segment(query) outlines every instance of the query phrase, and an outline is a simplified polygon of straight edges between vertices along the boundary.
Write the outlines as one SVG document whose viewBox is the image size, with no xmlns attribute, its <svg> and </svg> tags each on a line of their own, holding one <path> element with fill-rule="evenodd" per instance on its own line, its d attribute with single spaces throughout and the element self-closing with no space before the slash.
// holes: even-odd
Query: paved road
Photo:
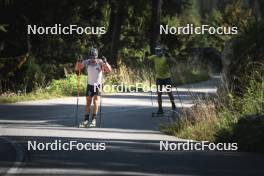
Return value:
<svg viewBox="0 0 264 176">
<path fill-rule="evenodd" d="M 199 151 L 159 151 L 159 144 L 160 140 L 175 142 L 185 141 L 172 136 L 165 135 L 159 131 L 159 125 L 168 123 L 172 120 L 166 117 L 152 118 L 151 113 L 153 110 L 148 93 L 140 93 L 138 94 L 122 94 L 105 96 L 103 100 L 102 123 L 102 128 L 84 129 L 74 128 L 75 116 L 76 98 L 68 98 L 16 103 L 17 104 L 0 105 L 0 134 L 11 141 L 22 147 L 24 152 L 24 159 L 21 165 L 16 165 L 17 169 L 12 169 L 13 173 L 21 175 L 135 175 L 243 175 L 263 175 L 264 171 L 263 167 L 264 159 L 263 155 L 235 152 Z M 91 143 L 95 144 L 101 142 L 106 143 L 106 150 L 100 151 L 79 151 L 75 149 L 72 151 L 27 151 L 27 141 L 35 141 L 38 143 L 46 143 L 53 142 L 60 139 L 62 144 L 71 141 L 76 141 L 82 143 Z M 185 107 L 191 106 L 193 102 L 191 97 L 212 94 L 216 91 L 217 77 L 207 82 L 179 87 L 180 97 Z M 0 140 L 1 168 L 0 174 L 8 170 L 15 156 L 15 150 L 6 142 Z M 80 112 L 84 112 L 84 106 L 85 100 L 81 97 L 80 104 Z M 166 108 L 170 107 L 167 97 L 163 104 Z M 182 106 L 177 95 L 175 94 L 177 106 Z"/>
</svg>

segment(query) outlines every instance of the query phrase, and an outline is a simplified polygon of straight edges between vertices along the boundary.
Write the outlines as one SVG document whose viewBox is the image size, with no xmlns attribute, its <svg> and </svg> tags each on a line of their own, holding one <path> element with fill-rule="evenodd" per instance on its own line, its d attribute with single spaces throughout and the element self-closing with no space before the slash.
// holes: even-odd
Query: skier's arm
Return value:
<svg viewBox="0 0 264 176">
<path fill-rule="evenodd" d="M 149 52 L 145 52 L 145 56 L 144 57 L 145 59 L 143 60 L 148 61 L 153 61 L 153 59 L 155 56 L 156 55 L 151 55 Z"/>
<path fill-rule="evenodd" d="M 84 68 L 84 64 L 79 60 L 78 59 L 75 65 L 75 71 L 79 71 L 80 69 L 80 71 Z"/>
<path fill-rule="evenodd" d="M 112 69 L 110 65 L 107 61 L 107 60 L 103 55 L 102 59 L 103 61 L 102 67 L 104 72 L 107 73 L 109 73 L 113 70 Z"/>
<path fill-rule="evenodd" d="M 167 53 L 165 55 L 167 59 L 168 63 L 176 64 L 176 62 L 175 58 L 172 57 L 171 54 Z"/>
<path fill-rule="evenodd" d="M 144 58 L 146 60 L 148 60 L 150 55 L 151 54 L 147 51 L 146 53 L 145 51 Z"/>
</svg>

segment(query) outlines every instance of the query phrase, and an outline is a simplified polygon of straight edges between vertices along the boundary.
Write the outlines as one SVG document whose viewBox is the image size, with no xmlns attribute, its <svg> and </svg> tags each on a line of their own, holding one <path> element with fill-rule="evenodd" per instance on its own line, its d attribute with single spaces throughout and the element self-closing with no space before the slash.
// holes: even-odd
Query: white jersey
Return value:
<svg viewBox="0 0 264 176">
<path fill-rule="evenodd" d="M 100 59 L 95 59 L 95 64 L 93 60 L 94 59 L 89 59 L 85 60 L 81 63 L 85 66 L 87 73 L 87 78 L 88 76 L 87 83 L 90 85 L 101 85 L 102 83 L 102 69 L 103 61 Z"/>
</svg>

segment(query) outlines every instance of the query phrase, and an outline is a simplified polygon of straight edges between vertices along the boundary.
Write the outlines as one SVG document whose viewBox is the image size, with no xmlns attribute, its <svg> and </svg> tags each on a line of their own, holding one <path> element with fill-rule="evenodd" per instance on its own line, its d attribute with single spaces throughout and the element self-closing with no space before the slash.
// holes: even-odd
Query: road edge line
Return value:
<svg viewBox="0 0 264 176">
<path fill-rule="evenodd" d="M 7 169 L 6 173 L 3 174 L 6 176 L 12 174 L 17 174 L 18 170 L 23 163 L 23 162 L 25 158 L 25 153 L 23 147 L 18 143 L 8 139 L 8 138 L 1 136 L 0 137 L 0 138 L 6 141 L 11 144 L 13 148 L 14 148 L 16 153 L 16 157 L 14 158 L 16 158 L 12 166 L 11 167 Z"/>
</svg>

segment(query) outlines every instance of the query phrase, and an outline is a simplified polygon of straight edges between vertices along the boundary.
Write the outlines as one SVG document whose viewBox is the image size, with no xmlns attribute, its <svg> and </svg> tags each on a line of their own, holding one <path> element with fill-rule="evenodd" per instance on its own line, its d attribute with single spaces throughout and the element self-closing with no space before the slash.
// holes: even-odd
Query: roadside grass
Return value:
<svg viewBox="0 0 264 176">
<path fill-rule="evenodd" d="M 29 93 L 21 93 L 17 94 L 13 93 L 7 94 L 0 96 L 0 103 L 13 103 L 23 101 L 28 101 L 45 99 L 60 98 L 58 97 L 72 96 L 77 95 L 77 77 L 75 74 L 71 74 L 62 79 L 58 80 L 53 80 L 49 86 L 44 88 L 37 88 L 31 92 Z M 80 95 L 84 95 L 85 92 L 86 78 L 85 76 L 81 76 L 80 79 Z"/>
<path fill-rule="evenodd" d="M 179 120 L 167 126 L 162 126 L 161 130 L 167 134 L 174 135 L 181 138 L 207 141 L 214 142 L 237 142 L 240 150 L 259 152 L 264 152 L 264 78 L 260 81 L 252 80 L 244 96 L 242 97 L 234 97 L 230 91 L 227 96 L 219 95 L 214 99 L 202 100 L 193 107 L 183 113 Z"/>
<path fill-rule="evenodd" d="M 178 62 L 177 65 L 174 65 L 171 70 L 173 75 L 172 74 L 173 81 L 176 85 L 180 85 L 184 84 L 195 83 L 205 81 L 209 79 L 212 75 L 212 70 L 209 68 L 200 64 L 190 64 L 183 62 Z"/>
<path fill-rule="evenodd" d="M 71 96 L 77 96 L 77 74 L 69 74 L 64 78 L 57 80 L 52 80 L 48 87 L 42 88 L 37 88 L 33 91 L 29 93 L 18 93 L 20 94 L 12 93 L 8 93 L 0 95 L 0 103 L 13 103 L 21 101 L 27 101 L 44 99 L 48 99 L 60 97 Z M 155 78 L 153 67 L 151 71 L 143 65 L 139 66 L 127 66 L 123 63 L 120 63 L 118 68 L 114 69 L 113 73 L 105 76 L 105 84 L 112 85 L 117 85 L 124 84 L 124 92 L 127 92 L 136 90 L 136 84 L 140 83 L 142 87 L 147 87 L 150 85 L 150 81 L 154 86 L 155 82 L 154 76 Z M 177 85 L 202 81 L 208 80 L 210 77 L 210 73 L 207 69 L 203 68 L 199 65 L 189 65 L 180 62 L 172 68 L 173 82 Z M 86 77 L 84 74 L 80 76 L 80 95 L 83 96 L 85 95 L 86 87 Z M 112 89 L 104 91 L 105 94 L 109 94 L 117 92 L 117 89 Z M 142 89 L 140 88 L 137 90 L 142 91 Z"/>
<path fill-rule="evenodd" d="M 16 94 L 6 95 L 0 96 L 0 103 L 13 103 L 23 101 L 41 100 L 42 99 L 49 99 L 63 97 L 63 95 L 54 93 L 51 93 L 44 89 L 36 89 L 38 90 L 29 93 L 23 94 L 24 93 L 17 95 Z"/>
<path fill-rule="evenodd" d="M 199 69 L 189 69 L 183 72 L 185 73 L 181 74 L 182 76 L 181 80 L 183 81 L 178 83 L 179 84 L 186 84 L 199 82 L 208 80 L 210 78 L 211 74 L 211 72 L 210 74 L 207 70 Z"/>
</svg>

